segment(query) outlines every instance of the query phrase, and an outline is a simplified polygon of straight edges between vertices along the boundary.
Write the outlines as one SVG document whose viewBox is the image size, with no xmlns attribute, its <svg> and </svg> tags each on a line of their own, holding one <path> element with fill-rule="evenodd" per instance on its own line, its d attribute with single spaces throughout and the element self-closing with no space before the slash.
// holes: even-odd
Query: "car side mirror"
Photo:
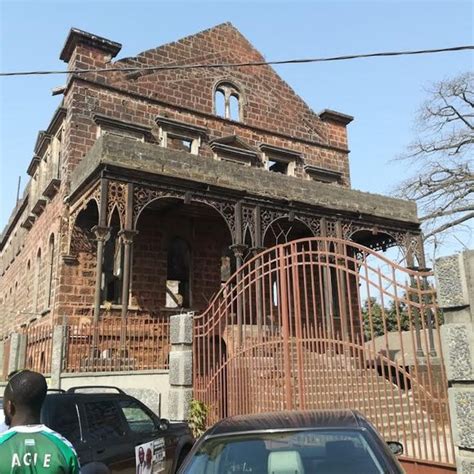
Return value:
<svg viewBox="0 0 474 474">
<path fill-rule="evenodd" d="M 403 445 L 399 442 L 393 441 L 388 441 L 387 444 L 391 452 L 396 456 L 402 455 L 404 451 Z"/>
<path fill-rule="evenodd" d="M 169 429 L 170 425 L 170 424 L 169 420 L 162 418 L 159 420 L 159 424 L 158 427 L 160 431 L 165 431 Z"/>
</svg>

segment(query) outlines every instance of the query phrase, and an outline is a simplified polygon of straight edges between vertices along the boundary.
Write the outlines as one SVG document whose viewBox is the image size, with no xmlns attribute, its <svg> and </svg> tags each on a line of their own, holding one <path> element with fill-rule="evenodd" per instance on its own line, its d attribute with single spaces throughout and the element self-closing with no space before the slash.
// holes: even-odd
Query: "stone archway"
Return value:
<svg viewBox="0 0 474 474">
<path fill-rule="evenodd" d="M 222 281 L 221 269 L 223 258 L 228 258 L 228 252 L 222 251 L 232 246 L 232 237 L 228 225 L 219 212 L 209 205 L 194 201 L 189 202 L 173 197 L 161 197 L 150 202 L 141 210 L 136 221 L 137 234 L 135 238 L 132 265 L 131 298 L 132 307 L 137 307 L 152 314 L 163 313 L 170 313 L 183 310 L 203 310 L 220 289 Z M 183 256 L 184 260 L 175 255 L 176 266 L 186 261 L 185 269 L 170 268 L 170 251 L 177 252 L 181 247 L 186 248 L 187 256 Z M 175 246 L 176 242 L 183 242 L 186 244 Z"/>
</svg>

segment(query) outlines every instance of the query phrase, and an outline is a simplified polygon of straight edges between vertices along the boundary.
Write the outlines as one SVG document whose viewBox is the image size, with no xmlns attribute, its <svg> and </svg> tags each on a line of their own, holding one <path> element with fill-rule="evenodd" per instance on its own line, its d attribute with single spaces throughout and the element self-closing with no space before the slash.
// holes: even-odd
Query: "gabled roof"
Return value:
<svg viewBox="0 0 474 474">
<path fill-rule="evenodd" d="M 311 140 L 326 139 L 326 130 L 322 120 L 306 103 L 276 72 L 271 66 L 191 69 L 155 70 L 152 66 L 180 66 L 196 64 L 224 64 L 262 62 L 266 58 L 230 23 L 224 23 L 167 44 L 143 52 L 134 57 L 126 58 L 110 64 L 111 67 L 143 67 L 141 71 L 125 72 L 116 72 L 107 77 L 111 85 L 122 88 L 130 88 L 137 93 L 151 96 L 181 106 L 182 102 L 176 93 L 176 89 L 196 91 L 209 90 L 211 95 L 216 82 L 228 81 L 243 89 L 245 101 L 258 110 L 267 110 L 264 115 L 273 114 L 275 123 L 291 123 L 294 128 L 292 135 L 298 136 Z M 208 106 L 195 102 L 192 108 L 207 113 L 214 113 Z M 259 117 L 247 117 L 245 121 L 247 125 L 260 126 L 261 122 Z"/>
<path fill-rule="evenodd" d="M 184 37 L 175 41 L 161 45 L 157 47 L 146 50 L 138 54 L 134 57 L 124 58 L 116 62 L 115 64 L 125 63 L 138 64 L 148 63 L 149 60 L 171 64 L 175 61 L 165 53 L 171 49 L 179 48 L 182 54 L 181 62 L 186 64 L 191 57 L 194 61 L 200 57 L 206 57 L 210 63 L 213 58 L 209 57 L 214 47 L 212 40 L 222 38 L 230 33 L 237 36 L 239 43 L 246 46 L 246 53 L 252 55 L 254 61 L 264 61 L 264 57 L 231 22 L 225 22 Z M 129 77 L 133 79 L 154 73 L 155 71 L 130 72 Z M 219 45 L 220 50 L 226 49 L 223 44 Z"/>
</svg>

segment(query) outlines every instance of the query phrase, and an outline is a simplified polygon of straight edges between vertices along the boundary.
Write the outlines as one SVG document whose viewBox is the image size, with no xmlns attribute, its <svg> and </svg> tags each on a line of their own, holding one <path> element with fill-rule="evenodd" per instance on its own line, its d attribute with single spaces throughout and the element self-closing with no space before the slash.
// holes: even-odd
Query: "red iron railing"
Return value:
<svg viewBox="0 0 474 474">
<path fill-rule="evenodd" d="M 163 369 L 168 369 L 169 337 L 169 319 L 166 315 L 161 317 L 149 319 L 141 317 L 127 318 L 124 325 L 120 318 L 106 318 L 95 324 L 72 325 L 67 327 L 67 338 L 66 351 L 64 363 L 66 372 L 94 372 Z"/>
<path fill-rule="evenodd" d="M 25 368 L 45 374 L 49 374 L 51 371 L 52 347 L 52 326 L 48 324 L 42 324 L 44 325 L 29 326 L 25 329 L 26 343 L 26 347 Z"/>
<path fill-rule="evenodd" d="M 406 454 L 413 459 L 454 463 L 454 454 L 450 428 L 446 380 L 439 330 L 441 319 L 430 273 L 405 269 L 371 250 L 352 242 L 329 238 L 314 238 L 290 242 L 265 251 L 244 264 L 225 285 L 206 311 L 195 318 L 194 336 L 194 396 L 210 406 L 209 424 L 225 416 L 286 409 L 317 409 L 350 408 L 362 411 L 387 440 L 399 440 L 404 444 Z"/>
</svg>

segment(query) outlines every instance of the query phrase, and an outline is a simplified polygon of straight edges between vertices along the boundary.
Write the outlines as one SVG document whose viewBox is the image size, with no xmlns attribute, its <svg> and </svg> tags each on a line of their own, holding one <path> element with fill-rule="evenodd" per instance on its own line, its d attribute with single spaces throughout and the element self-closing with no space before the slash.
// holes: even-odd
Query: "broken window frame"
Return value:
<svg viewBox="0 0 474 474">
<path fill-rule="evenodd" d="M 341 172 L 331 170 L 308 164 L 304 166 L 304 170 L 311 180 L 329 184 L 342 184 L 343 180 L 343 176 Z"/>
<path fill-rule="evenodd" d="M 207 136 L 207 130 L 203 127 L 188 124 L 166 117 L 157 116 L 155 120 L 159 128 L 158 133 L 160 147 L 169 148 L 168 143 L 169 138 L 190 142 L 190 151 L 181 150 L 190 153 L 198 156 L 203 137 Z"/>
<path fill-rule="evenodd" d="M 98 138 L 104 135 L 110 135 L 128 138 L 141 142 L 145 142 L 147 137 L 150 138 L 151 134 L 151 129 L 148 127 L 133 123 L 127 122 L 110 117 L 100 114 L 95 114 L 93 118 L 97 128 L 96 137 Z"/>
<path fill-rule="evenodd" d="M 265 167 L 268 171 L 289 176 L 295 176 L 296 168 L 298 160 L 301 160 L 301 154 L 292 150 L 277 147 L 265 144 L 263 144 L 259 147 L 262 152 L 262 157 Z M 271 169 L 271 163 L 280 164 L 285 165 L 285 172 L 275 171 Z"/>
</svg>

